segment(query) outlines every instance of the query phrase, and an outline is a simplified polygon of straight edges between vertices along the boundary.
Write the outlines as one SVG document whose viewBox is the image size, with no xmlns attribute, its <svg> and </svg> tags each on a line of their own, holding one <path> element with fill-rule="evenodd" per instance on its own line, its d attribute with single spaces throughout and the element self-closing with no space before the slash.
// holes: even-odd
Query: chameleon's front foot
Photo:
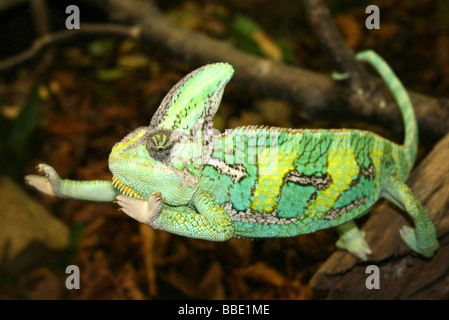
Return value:
<svg viewBox="0 0 449 320">
<path fill-rule="evenodd" d="M 25 183 L 48 195 L 57 196 L 61 197 L 59 192 L 60 186 L 60 182 L 61 180 L 55 169 L 48 165 L 44 164 L 39 164 L 37 167 L 38 172 L 42 175 L 29 175 L 25 176 Z"/>
<path fill-rule="evenodd" d="M 156 221 L 160 214 L 164 203 L 164 198 L 160 192 L 153 192 L 150 196 L 148 200 L 143 200 L 120 195 L 116 197 L 118 205 L 120 206 L 122 211 L 134 219 L 140 222 L 148 225 L 156 229 L 160 229 Z"/>
<path fill-rule="evenodd" d="M 399 232 L 402 239 L 407 245 L 411 249 L 425 257 L 432 257 L 438 248 L 439 246 L 438 242 L 435 237 L 428 237 L 426 242 L 424 244 L 422 240 L 421 245 L 417 239 L 415 229 L 411 227 L 407 226 L 403 226 Z"/>
</svg>

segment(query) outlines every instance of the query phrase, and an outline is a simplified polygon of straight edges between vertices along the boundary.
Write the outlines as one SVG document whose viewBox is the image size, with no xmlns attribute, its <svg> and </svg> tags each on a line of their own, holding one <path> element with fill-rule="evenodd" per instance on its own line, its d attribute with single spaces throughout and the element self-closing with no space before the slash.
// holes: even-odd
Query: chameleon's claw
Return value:
<svg viewBox="0 0 449 320">
<path fill-rule="evenodd" d="M 129 216 L 140 222 L 148 225 L 156 229 L 160 229 L 156 221 L 162 209 L 163 205 L 165 199 L 160 192 L 153 192 L 150 196 L 148 200 L 143 200 L 120 195 L 116 197 L 117 202 L 121 210 Z"/>
</svg>

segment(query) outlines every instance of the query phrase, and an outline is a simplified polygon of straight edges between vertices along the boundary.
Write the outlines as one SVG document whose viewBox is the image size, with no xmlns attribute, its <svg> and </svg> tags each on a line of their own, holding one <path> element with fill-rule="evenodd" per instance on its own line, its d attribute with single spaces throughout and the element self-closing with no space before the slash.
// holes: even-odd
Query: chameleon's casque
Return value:
<svg viewBox="0 0 449 320">
<path fill-rule="evenodd" d="M 235 236 L 254 238 L 289 237 L 335 226 L 341 235 L 336 246 L 347 250 L 362 259 L 366 259 L 371 250 L 353 220 L 368 212 L 371 206 L 381 197 L 387 198 L 409 214 L 416 228 L 405 226 L 400 230 L 401 237 L 411 249 L 427 257 L 432 256 L 438 247 L 435 229 L 421 205 L 405 183 L 416 157 L 418 136 L 414 111 L 408 95 L 388 65 L 371 50 L 357 54 L 357 60 L 369 62 L 379 73 L 393 94 L 402 113 L 405 126 L 404 145 L 399 145 L 370 132 L 357 130 L 307 130 L 252 126 L 237 128 L 218 135 L 213 129 L 212 122 L 221 100 L 225 86 L 232 77 L 233 69 L 229 64 L 219 63 L 205 66 L 189 74 L 170 90 L 147 127 L 138 128 L 113 147 L 109 159 L 109 167 L 113 175 L 113 181 L 81 181 L 61 180 L 51 167 L 41 164 L 38 169 L 46 176 L 27 176 L 26 181 L 40 190 L 53 195 L 87 200 L 110 201 L 115 198 L 125 213 L 139 221 L 158 229 L 189 237 L 221 242 Z"/>
</svg>

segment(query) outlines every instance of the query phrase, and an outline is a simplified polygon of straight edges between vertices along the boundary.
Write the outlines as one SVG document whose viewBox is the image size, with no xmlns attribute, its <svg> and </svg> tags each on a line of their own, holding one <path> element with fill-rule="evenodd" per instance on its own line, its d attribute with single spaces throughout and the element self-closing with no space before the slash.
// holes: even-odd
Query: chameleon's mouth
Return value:
<svg viewBox="0 0 449 320">
<path fill-rule="evenodd" d="M 144 200 L 144 199 L 141 195 L 136 192 L 131 188 L 123 183 L 114 175 L 113 174 L 112 182 L 113 186 L 120 191 L 123 195 L 135 198 Z"/>
</svg>

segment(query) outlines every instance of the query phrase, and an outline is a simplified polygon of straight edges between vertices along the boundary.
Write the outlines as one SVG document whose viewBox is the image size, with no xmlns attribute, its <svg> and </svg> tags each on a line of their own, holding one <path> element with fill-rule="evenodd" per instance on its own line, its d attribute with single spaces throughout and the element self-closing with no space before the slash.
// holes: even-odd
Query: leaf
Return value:
<svg viewBox="0 0 449 320">
<path fill-rule="evenodd" d="M 39 99 L 37 86 L 34 86 L 29 95 L 21 112 L 14 122 L 11 130 L 8 136 L 8 147 L 15 149 L 19 153 L 24 150 L 27 146 L 30 137 L 38 126 L 40 119 L 40 99 Z"/>
<path fill-rule="evenodd" d="M 122 68 L 115 68 L 111 69 L 107 69 L 99 70 L 97 73 L 97 78 L 100 80 L 105 81 L 109 81 L 118 79 L 130 73 L 130 71 Z"/>
<path fill-rule="evenodd" d="M 115 45 L 115 40 L 111 38 L 112 39 L 102 39 L 91 42 L 88 47 L 88 52 L 93 55 L 96 56 L 102 57 L 106 55 L 111 54 L 114 49 Z"/>
<path fill-rule="evenodd" d="M 233 32 L 237 42 L 236 45 L 243 50 L 253 54 L 266 57 L 278 61 L 283 60 L 283 53 L 280 47 L 254 20 L 242 15 L 237 15 L 233 22 L 232 26 Z"/>
<path fill-rule="evenodd" d="M 81 238 L 86 228 L 86 223 L 82 222 L 76 222 L 71 226 L 70 230 L 69 245 L 67 249 L 67 250 L 69 257 L 69 261 L 73 260 L 77 256 L 79 248 L 79 245 L 81 241 Z"/>
</svg>

